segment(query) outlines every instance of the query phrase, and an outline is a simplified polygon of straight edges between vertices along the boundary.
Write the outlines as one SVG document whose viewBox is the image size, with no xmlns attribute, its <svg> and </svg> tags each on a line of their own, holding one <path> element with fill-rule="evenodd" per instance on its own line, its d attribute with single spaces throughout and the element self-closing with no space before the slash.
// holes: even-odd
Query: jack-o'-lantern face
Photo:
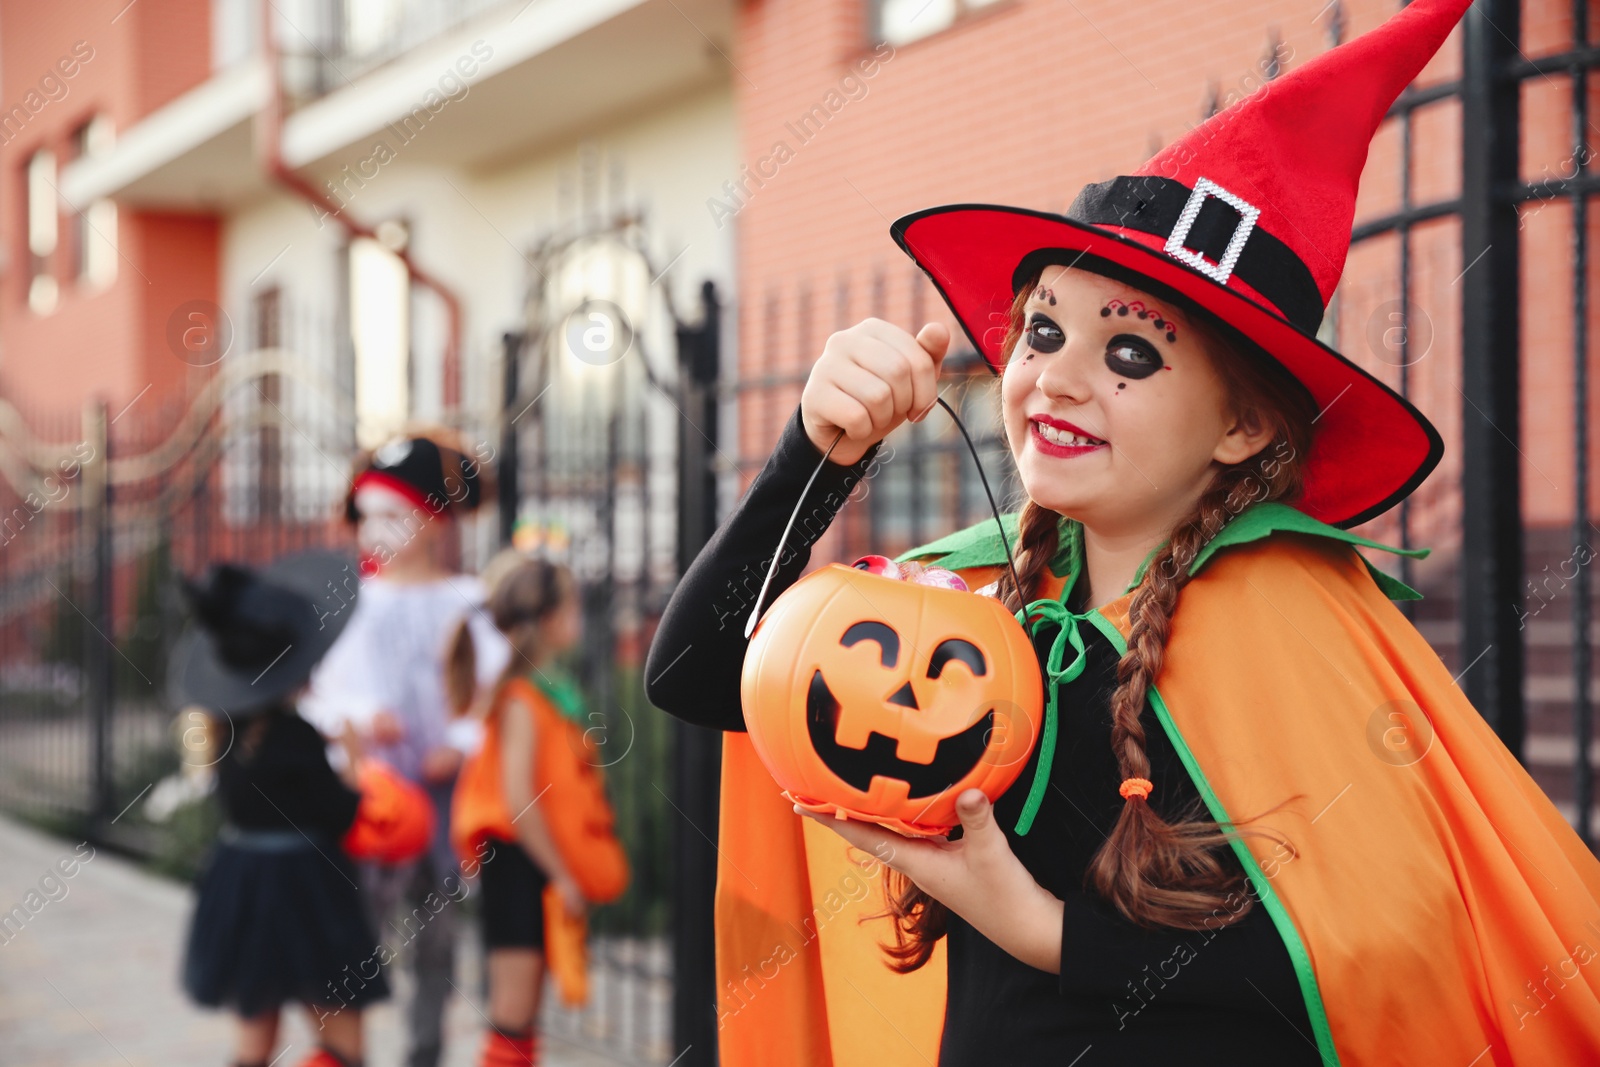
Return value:
<svg viewBox="0 0 1600 1067">
<path fill-rule="evenodd" d="M 745 658 L 741 689 L 747 726 L 755 750 L 787 794 L 804 808 L 874 820 L 906 833 L 939 834 L 957 824 L 953 801 L 965 788 L 976 787 L 996 799 L 1021 773 L 1038 732 L 1043 698 L 1041 676 L 1032 647 L 1018 622 L 996 600 L 967 592 L 898 581 L 832 563 L 801 580 L 773 602 L 758 624 Z"/>
<path fill-rule="evenodd" d="M 937 727 L 929 723 L 920 740 L 935 739 L 935 749 L 930 761 L 899 758 L 896 738 L 870 728 L 864 747 L 847 746 L 838 740 L 843 705 L 828 685 L 822 669 L 814 670 L 807 696 L 807 727 L 814 751 L 826 767 L 855 789 L 868 792 L 873 775 L 907 782 L 909 800 L 932 796 L 967 774 L 983 756 L 994 724 L 995 711 L 980 709 L 976 721 L 954 733 L 937 737 Z M 922 712 L 907 672 L 900 669 L 899 658 L 916 650 L 903 650 L 897 632 L 881 620 L 852 623 L 839 640 L 844 649 L 864 641 L 876 644 L 885 684 L 899 683 L 898 688 L 883 698 L 886 703 Z M 931 652 L 924 674 L 929 681 L 939 680 L 947 663 L 963 663 L 975 681 L 989 674 L 985 657 L 976 644 L 961 638 L 946 638 Z M 939 703 L 961 708 L 961 697 L 943 692 Z M 973 690 L 977 687 L 956 682 L 960 689 Z M 867 726 L 868 715 L 858 716 Z M 870 697 L 862 705 L 870 707 Z"/>
</svg>

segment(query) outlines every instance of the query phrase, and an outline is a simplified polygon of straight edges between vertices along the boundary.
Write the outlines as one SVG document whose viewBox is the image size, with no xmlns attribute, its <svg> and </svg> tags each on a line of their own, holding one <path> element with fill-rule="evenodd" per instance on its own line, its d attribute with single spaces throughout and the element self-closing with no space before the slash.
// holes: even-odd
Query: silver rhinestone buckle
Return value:
<svg viewBox="0 0 1600 1067">
<path fill-rule="evenodd" d="M 1202 176 L 1196 184 L 1164 246 L 1164 252 L 1187 263 L 1225 285 L 1260 214 L 1260 209 Z M 1240 213 L 1241 218 L 1220 261 L 1213 263 L 1201 253 L 1185 247 L 1184 241 L 1207 196 L 1215 196 L 1231 205 Z"/>
</svg>

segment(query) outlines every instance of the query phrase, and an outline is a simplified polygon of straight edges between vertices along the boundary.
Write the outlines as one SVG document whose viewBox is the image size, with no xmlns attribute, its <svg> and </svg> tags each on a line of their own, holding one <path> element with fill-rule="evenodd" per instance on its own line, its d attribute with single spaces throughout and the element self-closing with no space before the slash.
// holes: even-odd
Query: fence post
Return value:
<svg viewBox="0 0 1600 1067">
<path fill-rule="evenodd" d="M 519 453 L 516 420 L 520 414 L 518 403 L 520 388 L 520 363 L 524 334 L 520 332 L 508 332 L 502 335 L 503 369 L 503 399 L 502 404 L 500 453 L 496 467 L 499 534 L 499 547 L 511 545 L 519 504 Z"/>
<path fill-rule="evenodd" d="M 673 789 L 680 817 L 674 821 L 673 952 L 673 1048 L 679 1067 L 714 1067 L 717 1061 L 714 919 L 721 741 L 719 733 L 673 719 Z M 678 573 L 683 574 L 714 531 L 716 523 L 716 479 L 712 461 L 718 438 L 719 306 L 714 284 L 708 281 L 702 287 L 703 320 L 698 327 L 680 325 L 677 330 L 680 391 Z"/>
<path fill-rule="evenodd" d="M 84 498 L 82 514 L 93 542 L 90 578 L 90 597 L 85 614 L 89 626 L 84 632 L 83 664 L 87 680 L 91 796 L 88 821 L 96 837 L 104 833 L 113 810 L 113 779 L 111 737 L 114 691 L 113 665 L 112 572 L 111 485 L 109 475 L 109 439 L 106 403 L 96 399 L 85 406 L 83 420 L 84 440 L 92 449 L 90 460 L 82 466 Z"/>
<path fill-rule="evenodd" d="M 1462 261 L 1463 527 L 1460 574 L 1461 587 L 1463 691 L 1520 761 L 1524 737 L 1523 673 L 1524 645 L 1519 620 L 1524 567 L 1520 501 L 1519 216 L 1511 195 L 1519 176 L 1519 83 L 1507 72 L 1519 37 L 1521 0 L 1479 0 L 1464 18 L 1462 96 Z"/>
</svg>

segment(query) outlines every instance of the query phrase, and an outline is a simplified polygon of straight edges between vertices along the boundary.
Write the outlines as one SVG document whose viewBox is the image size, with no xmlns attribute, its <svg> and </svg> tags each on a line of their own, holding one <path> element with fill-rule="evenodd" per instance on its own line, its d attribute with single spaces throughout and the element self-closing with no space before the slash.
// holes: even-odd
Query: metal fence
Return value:
<svg viewBox="0 0 1600 1067">
<path fill-rule="evenodd" d="M 624 899 L 598 915 L 592 929 L 613 985 L 582 1016 L 553 1021 L 553 1032 L 582 1040 L 610 1034 L 605 1047 L 644 1062 L 713 1063 L 715 1050 L 712 918 L 718 785 L 718 738 L 665 716 L 647 703 L 642 669 L 650 638 L 680 574 L 713 530 L 717 409 L 708 383 L 715 382 L 721 323 L 715 288 L 703 285 L 699 309 L 679 315 L 639 219 L 622 212 L 606 219 L 597 211 L 571 230 L 551 234 L 529 252 L 525 328 L 506 337 L 500 443 L 501 534 L 512 542 L 539 547 L 569 561 L 585 590 L 585 651 L 579 663 L 635 876 Z"/>
<path fill-rule="evenodd" d="M 140 400 L 117 412 L 92 403 L 78 420 L 32 418 L 1 405 L 0 554 L 0 803 L 44 821 L 76 826 L 115 846 L 155 858 L 181 872 L 195 848 L 135 804 L 162 779 L 181 771 L 181 745 L 166 698 L 166 660 L 183 621 L 173 582 L 174 571 L 196 572 L 215 558 L 263 562 L 296 548 L 337 543 L 343 533 L 331 523 L 332 507 L 307 507 L 304 489 L 342 484 L 348 470 L 326 471 L 331 455 L 349 457 L 348 432 L 330 407 L 313 400 L 320 383 L 291 352 L 261 349 L 226 363 L 190 403 Z M 290 434 L 309 447 L 291 447 Z"/>
<path fill-rule="evenodd" d="M 1594 847 L 1592 590 L 1589 567 L 1597 548 L 1589 494 L 1591 434 L 1589 201 L 1600 189 L 1592 169 L 1591 73 L 1600 65 L 1600 47 L 1591 41 L 1589 0 L 1571 0 L 1568 46 L 1535 58 L 1524 53 L 1520 0 L 1479 0 L 1464 18 L 1461 77 L 1404 93 L 1389 111 L 1390 130 L 1398 134 L 1398 207 L 1355 228 L 1351 258 L 1376 253 L 1367 263 L 1382 295 L 1343 325 L 1344 351 L 1360 346 L 1375 313 L 1381 314 L 1391 342 L 1372 348 L 1402 395 L 1447 381 L 1458 393 L 1430 392 L 1424 407 L 1457 400 L 1459 456 L 1432 478 L 1438 487 L 1403 503 L 1391 521 L 1400 541 L 1409 545 L 1422 525 L 1421 543 L 1444 547 L 1421 583 L 1429 597 L 1417 606 L 1418 625 L 1457 673 L 1464 691 L 1590 845 Z M 1565 421 L 1572 432 L 1571 471 L 1541 470 L 1523 448 L 1522 318 L 1558 323 L 1570 338 L 1566 383 L 1541 374 L 1538 418 Z M 1460 167 L 1453 195 L 1418 197 L 1419 177 L 1441 154 L 1439 119 L 1460 121 Z M 1524 477 L 1555 483 L 1570 473 L 1570 523 L 1564 528 L 1534 519 L 1525 506 Z M 1565 160 L 1539 168 L 1526 115 L 1554 113 L 1564 95 L 1568 118 Z M 1522 286 L 1525 252 L 1537 232 L 1543 248 L 1568 250 L 1566 287 Z M 1436 330 L 1459 329 L 1461 362 L 1441 368 L 1421 365 Z M 1450 268 L 1433 270 L 1441 246 Z M 1545 19 L 1557 14 L 1543 5 L 1528 5 Z M 1528 223 L 1555 204 L 1536 229 Z"/>
<path fill-rule="evenodd" d="M 326 325 L 292 320 L 239 335 L 276 344 L 226 356 L 197 394 L 159 406 L 144 396 L 119 412 L 93 404 L 80 419 L 47 418 L 0 404 L 0 808 L 139 857 L 176 877 L 190 876 L 219 822 L 213 803 L 194 786 L 186 723 L 166 699 L 166 661 L 185 620 L 173 575 L 200 572 L 211 560 L 236 559 L 259 565 L 304 546 L 355 548 L 339 508 L 356 448 L 346 351 L 332 361 L 300 357 Z M 649 545 L 661 523 L 640 523 L 641 515 L 676 506 L 672 453 L 651 448 L 630 429 L 630 398 L 603 420 L 586 420 L 579 407 L 538 408 L 502 436 L 522 458 L 526 497 L 519 493 L 515 458 L 501 487 L 512 512 L 531 520 L 515 532 L 575 569 L 586 617 L 579 668 L 634 880 L 621 902 L 596 910 L 592 921 L 590 1002 L 579 1012 L 546 997 L 545 1029 L 624 1063 L 666 1063 L 670 1058 L 673 981 L 670 884 L 671 741 L 664 717 L 647 707 L 640 678 L 647 629 L 673 584 L 671 521 L 663 544 Z M 461 567 L 473 572 L 501 542 L 492 508 L 458 547 Z"/>
</svg>

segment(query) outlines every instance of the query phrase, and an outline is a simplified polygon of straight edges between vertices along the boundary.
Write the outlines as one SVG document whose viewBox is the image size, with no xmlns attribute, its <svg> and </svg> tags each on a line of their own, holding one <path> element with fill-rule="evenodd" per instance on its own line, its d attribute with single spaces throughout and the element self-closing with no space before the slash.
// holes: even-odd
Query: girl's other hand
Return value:
<svg viewBox="0 0 1600 1067">
<path fill-rule="evenodd" d="M 569 875 L 564 874 L 553 881 L 565 909 L 569 915 L 575 917 L 583 915 L 587 908 L 587 901 L 575 880 Z"/>
<path fill-rule="evenodd" d="M 405 735 L 404 725 L 397 715 L 387 709 L 382 709 L 375 713 L 368 727 L 368 733 L 372 741 L 379 745 L 389 745 L 400 741 Z"/>
<path fill-rule="evenodd" d="M 1059 973 L 1064 907 L 1061 901 L 1037 883 L 1012 850 L 994 816 L 989 799 L 977 788 L 965 789 L 956 802 L 963 835 L 955 842 L 944 838 L 910 838 L 874 824 L 796 810 L 833 829 L 856 847 L 879 857 L 1019 961 L 1048 973 Z"/>
<path fill-rule="evenodd" d="M 349 788 L 359 792 L 359 769 L 362 757 L 362 745 L 358 733 L 351 724 L 346 723 L 338 739 L 344 757 L 336 771 Z"/>
<path fill-rule="evenodd" d="M 872 446 L 909 418 L 919 422 L 933 406 L 938 394 L 937 379 L 951 340 L 949 329 L 938 323 L 925 324 L 915 337 L 901 327 L 876 318 L 870 318 L 829 336 L 823 352 L 811 370 L 801 397 L 802 421 L 809 438 L 819 451 L 826 452 L 841 428 L 845 435 L 828 459 L 845 467 L 854 463 Z"/>
<path fill-rule="evenodd" d="M 448 781 L 456 775 L 463 762 L 463 753 L 458 749 L 449 745 L 444 745 L 429 750 L 422 759 L 420 769 L 425 780 L 432 783 L 440 783 Z"/>
</svg>

